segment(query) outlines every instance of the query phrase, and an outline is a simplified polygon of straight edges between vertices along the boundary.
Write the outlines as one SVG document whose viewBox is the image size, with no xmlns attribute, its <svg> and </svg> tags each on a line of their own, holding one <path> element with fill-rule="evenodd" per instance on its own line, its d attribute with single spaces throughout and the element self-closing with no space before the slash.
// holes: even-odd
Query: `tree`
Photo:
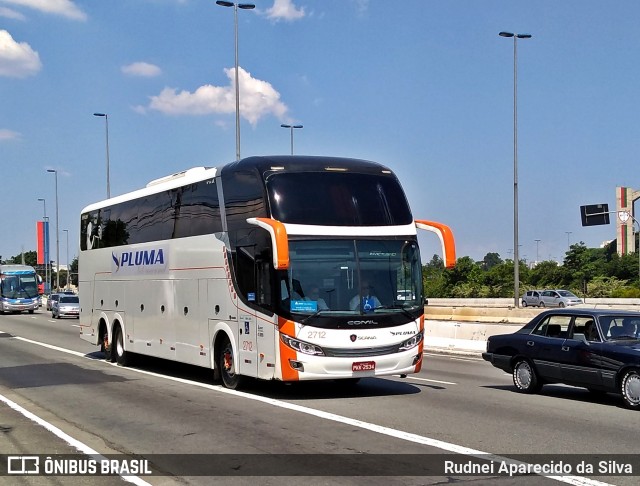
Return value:
<svg viewBox="0 0 640 486">
<path fill-rule="evenodd" d="M 438 255 L 434 255 L 429 263 L 423 266 L 423 282 L 424 292 L 426 297 L 440 298 L 447 297 L 446 282 L 444 278 L 444 261 Z"/>
<path fill-rule="evenodd" d="M 492 252 L 486 254 L 483 260 L 482 266 L 483 270 L 489 271 L 494 267 L 503 263 L 503 261 L 500 257 L 498 253 Z"/>
<path fill-rule="evenodd" d="M 24 264 L 33 266 L 37 266 L 37 251 L 28 251 L 17 255 L 5 261 L 5 263 L 12 264 L 22 264 L 22 259 L 24 255 Z"/>
</svg>

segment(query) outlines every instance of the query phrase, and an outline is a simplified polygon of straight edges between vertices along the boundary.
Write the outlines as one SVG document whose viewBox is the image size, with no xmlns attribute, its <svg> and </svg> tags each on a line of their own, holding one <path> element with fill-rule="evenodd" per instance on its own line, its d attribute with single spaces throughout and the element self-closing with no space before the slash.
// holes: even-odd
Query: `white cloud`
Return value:
<svg viewBox="0 0 640 486">
<path fill-rule="evenodd" d="M 200 87 L 194 92 L 182 91 L 178 93 L 176 89 L 166 88 L 157 96 L 152 96 L 149 108 L 171 115 L 193 115 L 226 114 L 235 113 L 235 72 L 233 68 L 223 70 L 229 79 L 229 85 L 221 87 L 206 85 Z M 238 72 L 240 89 L 240 115 L 255 126 L 259 119 L 270 114 L 280 119 L 284 118 L 288 110 L 287 106 L 280 101 L 280 94 L 267 82 L 253 78 L 250 73 L 240 67 Z"/>
<path fill-rule="evenodd" d="M 38 53 L 31 48 L 27 43 L 19 43 L 14 40 L 9 32 L 5 30 L 0 30 L 0 76 L 23 78 L 35 74 L 41 69 L 42 65 Z"/>
<path fill-rule="evenodd" d="M 17 132 L 7 129 L 0 129 L 0 142 L 8 140 L 15 140 L 21 138 L 21 134 Z"/>
<path fill-rule="evenodd" d="M 298 8 L 293 4 L 293 0 L 274 0 L 273 6 L 266 11 L 268 18 L 277 21 L 281 20 L 292 21 L 297 20 L 305 16 L 305 11 L 303 7 Z"/>
<path fill-rule="evenodd" d="M 369 8 L 369 1 L 371 0 L 353 0 L 351 1 L 355 3 L 357 14 L 360 16 L 362 16 L 367 13 L 367 12 Z"/>
<path fill-rule="evenodd" d="M 26 20 L 26 17 L 22 14 L 14 10 L 4 7 L 0 7 L 0 17 L 3 17 L 21 21 Z"/>
<path fill-rule="evenodd" d="M 162 71 L 158 66 L 149 63 L 143 62 L 136 62 L 122 67 L 121 70 L 124 74 L 132 76 L 145 77 L 154 77 L 160 75 Z"/>
<path fill-rule="evenodd" d="M 76 6 L 72 0 L 0 0 L 0 3 L 15 5 L 30 8 L 44 13 L 58 15 L 75 20 L 79 20 L 83 21 L 87 19 L 86 14 Z"/>
</svg>

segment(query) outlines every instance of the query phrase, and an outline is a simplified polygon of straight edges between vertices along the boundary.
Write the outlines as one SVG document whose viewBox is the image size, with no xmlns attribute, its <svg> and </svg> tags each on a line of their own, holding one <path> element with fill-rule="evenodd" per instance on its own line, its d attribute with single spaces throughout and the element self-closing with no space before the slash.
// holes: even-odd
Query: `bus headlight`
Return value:
<svg viewBox="0 0 640 486">
<path fill-rule="evenodd" d="M 298 352 L 309 355 L 324 356 L 324 352 L 319 346 L 295 339 L 287 335 L 281 334 L 281 339 L 284 344 Z"/>
<path fill-rule="evenodd" d="M 404 351 L 409 350 L 416 347 L 417 346 L 422 342 L 423 338 L 423 331 L 422 331 L 400 344 L 399 349 L 399 351 Z"/>
</svg>

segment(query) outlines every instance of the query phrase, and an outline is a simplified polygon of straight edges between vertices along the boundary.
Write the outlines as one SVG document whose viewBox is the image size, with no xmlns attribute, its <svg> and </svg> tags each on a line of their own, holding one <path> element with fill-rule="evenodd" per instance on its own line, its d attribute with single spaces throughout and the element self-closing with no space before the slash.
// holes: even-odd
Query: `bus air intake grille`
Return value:
<svg viewBox="0 0 640 486">
<path fill-rule="evenodd" d="M 399 344 L 394 344 L 385 346 L 360 348 L 355 349 L 351 348 L 347 349 L 341 348 L 329 348 L 323 347 L 325 354 L 325 356 L 332 357 L 364 357 L 394 354 L 399 352 Z"/>
</svg>

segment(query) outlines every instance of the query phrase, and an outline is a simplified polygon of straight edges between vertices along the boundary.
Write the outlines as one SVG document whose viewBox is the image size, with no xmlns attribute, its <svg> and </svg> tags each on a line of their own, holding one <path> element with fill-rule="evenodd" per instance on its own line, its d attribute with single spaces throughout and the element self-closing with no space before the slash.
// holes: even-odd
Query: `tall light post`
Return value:
<svg viewBox="0 0 640 486">
<path fill-rule="evenodd" d="M 53 169 L 47 169 L 47 172 L 55 174 L 55 189 L 56 211 L 56 273 L 57 271 L 56 280 L 56 289 L 59 290 L 59 255 L 59 216 L 58 197 L 57 170 Z"/>
<path fill-rule="evenodd" d="M 66 287 L 68 290 L 69 286 L 70 274 L 69 251 L 69 245 L 68 234 L 69 230 L 67 229 L 62 229 L 64 230 L 62 231 L 66 233 L 66 254 L 67 272 Z"/>
<path fill-rule="evenodd" d="M 244 3 L 237 3 L 221 0 L 217 0 L 215 4 L 225 7 L 234 7 L 234 28 L 235 50 L 235 90 L 236 112 L 236 160 L 240 160 L 240 119 L 239 96 L 239 88 L 238 71 L 239 67 L 238 58 L 238 23 L 237 16 L 238 8 L 248 10 L 256 8 L 254 4 Z"/>
<path fill-rule="evenodd" d="M 564 233 L 568 234 L 567 235 L 568 251 L 570 250 L 570 235 L 573 233 L 569 231 Z"/>
<path fill-rule="evenodd" d="M 518 184 L 517 161 L 517 39 L 527 39 L 533 37 L 528 34 L 521 34 L 506 32 L 500 32 L 498 36 L 510 38 L 514 38 L 513 46 L 514 86 L 514 94 L 513 103 L 514 107 L 513 111 L 514 127 L 514 214 L 514 303 L 515 307 L 519 307 L 519 264 L 518 241 Z"/>
<path fill-rule="evenodd" d="M 291 134 L 290 137 L 291 151 L 291 155 L 295 154 L 294 153 L 293 133 L 294 129 L 302 129 L 304 125 L 295 125 L 281 124 L 281 127 L 284 128 L 290 129 Z"/>
<path fill-rule="evenodd" d="M 46 292 L 50 284 L 49 280 L 48 247 L 47 249 L 48 237 L 47 239 L 48 232 L 44 231 L 43 237 L 45 241 L 44 242 L 44 254 L 43 256 L 45 268 L 45 281 L 44 290 L 46 294 Z M 43 223 L 47 223 L 46 208 L 46 202 L 45 198 L 38 198 L 38 201 L 43 201 L 43 211 L 44 209 L 43 218 Z"/>
<path fill-rule="evenodd" d="M 535 239 L 536 245 L 536 265 L 539 261 L 539 242 L 542 240 L 538 239 Z"/>
<path fill-rule="evenodd" d="M 105 117 L 106 139 L 106 180 L 107 194 L 107 198 L 110 198 L 110 172 L 109 149 L 109 142 L 108 119 L 108 114 L 104 113 L 94 113 L 93 115 L 97 117 Z"/>
</svg>

